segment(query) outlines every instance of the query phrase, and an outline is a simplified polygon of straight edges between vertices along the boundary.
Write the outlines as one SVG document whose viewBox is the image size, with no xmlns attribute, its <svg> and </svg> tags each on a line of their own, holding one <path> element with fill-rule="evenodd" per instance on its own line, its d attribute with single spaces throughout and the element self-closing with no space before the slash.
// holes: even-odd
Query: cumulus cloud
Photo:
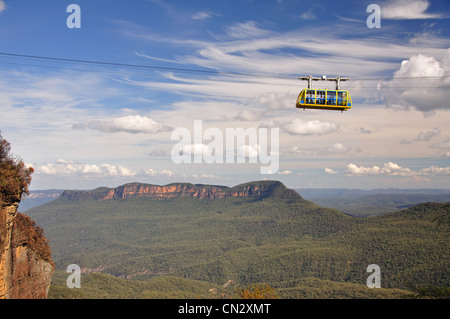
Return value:
<svg viewBox="0 0 450 319">
<path fill-rule="evenodd" d="M 348 175 L 377 175 L 400 176 L 412 176 L 435 175 L 450 175 L 450 166 L 446 167 L 442 167 L 432 166 L 431 167 L 422 169 L 418 171 L 414 171 L 409 168 L 404 168 L 397 164 L 392 162 L 388 162 L 381 167 L 377 166 L 367 167 L 362 166 L 358 166 L 352 163 L 347 165 L 347 168 L 345 172 Z"/>
<path fill-rule="evenodd" d="M 431 167 L 423 169 L 420 171 L 420 175 L 450 175 L 450 166 L 446 167 L 442 167 L 432 166 Z"/>
<path fill-rule="evenodd" d="M 336 174 L 340 173 L 339 172 L 334 170 L 330 168 L 326 168 L 324 169 L 325 173 L 333 175 Z"/>
<path fill-rule="evenodd" d="M 119 166 L 104 163 L 98 165 L 94 164 L 78 163 L 77 162 L 60 159 L 54 163 L 50 163 L 43 165 L 38 166 L 36 170 L 37 174 L 65 176 L 81 175 L 82 176 L 105 176 L 124 177 L 128 177 L 136 175 L 136 173 L 121 165 L 117 165 Z"/>
<path fill-rule="evenodd" d="M 382 4 L 381 8 L 381 12 L 382 18 L 387 19 L 396 19 L 400 20 L 405 19 L 432 19 L 441 18 L 443 15 L 428 13 L 426 12 L 429 7 L 430 3 L 426 0 L 393 0 Z"/>
<path fill-rule="evenodd" d="M 306 121 L 306 122 L 300 119 L 294 119 L 292 122 L 288 122 L 281 126 L 284 130 L 293 135 L 321 135 L 331 133 L 336 131 L 340 128 L 336 124 L 317 120 Z"/>
<path fill-rule="evenodd" d="M 4 11 L 6 8 L 6 6 L 3 0 L 0 0 L 0 13 Z"/>
<path fill-rule="evenodd" d="M 427 112 L 439 109 L 450 109 L 450 105 L 448 102 L 448 88 L 450 84 L 450 49 L 448 49 L 446 54 L 440 62 L 433 57 L 421 54 L 413 55 L 410 59 L 402 61 L 399 69 L 395 72 L 392 81 L 380 82 L 378 87 L 385 100 L 388 107 L 400 109 L 405 109 L 414 108 L 423 112 Z"/>
<path fill-rule="evenodd" d="M 145 176 L 158 176 L 162 175 L 167 176 L 172 176 L 172 171 L 164 169 L 160 171 L 157 171 L 150 168 L 148 169 L 143 169 L 133 170 L 121 165 L 115 165 L 106 163 L 98 164 L 92 164 L 82 163 L 70 160 L 59 159 L 55 162 L 41 165 L 34 165 L 36 174 L 64 177 L 72 176 L 91 177 L 99 178 L 104 177 L 122 177 Z"/>
<path fill-rule="evenodd" d="M 169 170 L 165 169 L 159 171 L 149 168 L 145 168 L 147 169 L 141 169 L 137 170 L 136 175 L 141 176 L 165 176 L 169 177 L 173 175 L 173 172 Z"/>
<path fill-rule="evenodd" d="M 72 128 L 81 129 L 90 129 L 97 130 L 103 132 L 126 132 L 134 134 L 143 133 L 151 134 L 154 133 L 171 130 L 171 128 L 161 123 L 157 122 L 150 118 L 146 116 L 134 115 L 118 117 L 108 121 L 103 121 L 95 120 L 89 121 L 79 124 L 74 124 Z"/>
</svg>

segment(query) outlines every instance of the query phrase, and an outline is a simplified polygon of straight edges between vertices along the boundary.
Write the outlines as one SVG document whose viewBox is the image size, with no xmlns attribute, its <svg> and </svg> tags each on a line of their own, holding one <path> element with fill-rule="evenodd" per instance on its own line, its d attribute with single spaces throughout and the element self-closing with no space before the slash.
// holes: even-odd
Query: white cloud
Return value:
<svg viewBox="0 0 450 319">
<path fill-rule="evenodd" d="M 335 123 L 324 122 L 317 120 L 306 121 L 306 122 L 302 120 L 297 118 L 290 122 L 288 122 L 280 126 L 289 133 L 293 135 L 321 135 L 331 133 L 337 131 L 339 127 Z"/>
<path fill-rule="evenodd" d="M 296 99 L 299 92 L 294 93 L 285 91 L 284 93 L 278 92 L 267 92 L 259 95 L 251 100 L 251 104 L 256 106 L 260 108 L 260 107 L 267 106 L 270 110 L 285 109 L 292 109 Z"/>
<path fill-rule="evenodd" d="M 191 16 L 191 19 L 196 20 L 202 20 L 213 17 L 212 16 L 212 14 L 208 12 L 202 11 L 200 11 Z"/>
<path fill-rule="evenodd" d="M 348 154 L 351 150 L 351 148 L 345 146 L 341 143 L 336 143 L 332 145 L 327 147 L 308 147 L 300 148 L 296 146 L 289 149 L 288 152 L 306 155 L 317 155 L 326 156 L 331 155 Z"/>
<path fill-rule="evenodd" d="M 228 26 L 225 34 L 215 37 L 217 41 L 202 41 L 165 37 L 158 38 L 153 35 L 152 40 L 190 48 L 189 54 L 178 55 L 172 59 L 165 57 L 163 61 L 179 64 L 194 65 L 212 70 L 258 74 L 275 75 L 275 77 L 262 77 L 226 74 L 211 75 L 207 79 L 198 77 L 178 76 L 166 73 L 164 81 L 137 81 L 127 80 L 128 83 L 184 95 L 212 98 L 217 101 L 232 100 L 240 104 L 255 106 L 268 106 L 270 111 L 292 108 L 295 103 L 296 96 L 305 84 L 298 81 L 296 72 L 313 72 L 317 74 L 326 74 L 332 70 L 336 74 L 348 75 L 350 77 L 373 77 L 374 71 L 378 74 L 385 72 L 391 72 L 398 67 L 397 59 L 404 59 L 420 52 L 428 56 L 442 56 L 446 46 L 450 46 L 450 40 L 433 34 L 428 37 L 426 45 L 419 43 L 412 44 L 407 41 L 390 41 L 383 37 L 348 37 L 347 31 L 338 26 L 333 29 L 326 27 L 301 29 L 278 33 L 262 28 L 253 21 Z M 359 89 L 358 96 L 362 98 L 375 98 L 373 90 Z M 387 82 L 382 93 L 389 94 L 390 86 Z M 141 57 L 156 60 L 162 59 L 141 54 Z M 356 81 L 343 84 L 344 89 L 347 85 L 356 86 Z M 332 87 L 333 83 L 323 83 L 327 87 Z M 397 81 L 393 84 L 403 83 Z M 279 78 L 284 76 L 289 78 Z"/>
<path fill-rule="evenodd" d="M 283 170 L 285 171 L 280 171 L 276 174 L 281 175 L 289 175 L 293 173 L 291 170 Z"/>
<path fill-rule="evenodd" d="M 242 109 L 244 110 L 240 110 L 234 117 L 235 120 L 246 121 L 256 121 L 261 120 L 262 116 L 262 112 L 260 112 L 248 109 Z"/>
<path fill-rule="evenodd" d="M 381 9 L 382 18 L 387 19 L 433 19 L 440 18 L 443 16 L 439 14 L 425 13 L 429 7 L 430 3 L 426 0 L 393 0 L 382 4 Z"/>
<path fill-rule="evenodd" d="M 311 10 L 307 10 L 309 11 L 306 11 L 300 15 L 300 18 L 306 20 L 311 20 L 316 19 L 316 17 L 312 11 Z"/>
<path fill-rule="evenodd" d="M 109 121 L 102 121 L 96 120 L 88 121 L 84 123 L 80 124 L 74 124 L 72 128 L 83 129 L 88 129 L 86 128 L 97 130 L 103 132 L 126 132 L 134 134 L 141 133 L 146 133 L 150 134 L 165 131 L 171 130 L 171 128 L 161 123 L 159 123 L 150 118 L 146 116 L 134 115 L 129 115 L 131 116 L 126 116 L 115 118 Z"/>
<path fill-rule="evenodd" d="M 450 166 L 446 167 L 442 167 L 432 166 L 431 167 L 423 169 L 419 172 L 421 176 L 422 175 L 450 175 Z"/>
<path fill-rule="evenodd" d="M 430 166 L 432 167 L 422 169 L 418 171 L 414 171 L 409 168 L 404 168 L 397 164 L 392 162 L 388 162 L 383 165 L 383 167 L 375 166 L 370 167 L 358 166 L 352 163 L 347 165 L 347 170 L 344 172 L 348 175 L 378 175 L 401 176 L 411 176 L 434 175 L 450 175 L 450 167 L 444 167 Z"/>
<path fill-rule="evenodd" d="M 333 175 L 336 174 L 340 173 L 339 172 L 334 170 L 330 168 L 326 168 L 324 169 L 325 173 Z"/>
<path fill-rule="evenodd" d="M 121 165 L 117 165 L 119 166 L 104 163 L 98 165 L 92 164 L 78 163 L 73 161 L 59 160 L 54 163 L 50 163 L 43 165 L 38 165 L 35 171 L 38 174 L 50 175 L 59 176 L 72 176 L 76 175 L 85 176 L 100 176 L 107 177 L 105 176 L 116 177 L 128 177 L 136 175 L 136 173 L 125 167 Z"/>
<path fill-rule="evenodd" d="M 6 5 L 3 0 L 0 0 L 0 13 L 4 11 L 6 9 Z"/>
<path fill-rule="evenodd" d="M 140 169 L 136 170 L 130 169 L 122 165 L 115 165 L 106 163 L 98 164 L 92 164 L 82 163 L 70 160 L 59 159 L 55 162 L 41 165 L 32 165 L 35 169 L 36 174 L 41 175 L 48 175 L 58 177 L 65 177 L 74 176 L 98 178 L 115 177 L 153 176 L 171 176 L 173 175 L 172 171 L 165 169 L 159 171 L 149 168 Z"/>
<path fill-rule="evenodd" d="M 258 27 L 255 21 L 248 21 L 244 23 L 237 23 L 227 28 L 227 35 L 231 37 L 231 38 L 242 39 L 258 38 L 264 36 L 266 36 L 269 32 L 269 31 L 262 29 Z"/>
<path fill-rule="evenodd" d="M 446 54 L 440 62 L 431 56 L 421 54 L 413 55 L 410 59 L 402 61 L 400 68 L 395 72 L 392 81 L 379 83 L 379 89 L 386 101 L 386 105 L 393 108 L 404 109 L 414 108 L 420 111 L 425 112 L 433 111 L 439 109 L 450 109 L 450 105 L 448 102 L 448 90 L 450 83 L 450 49 L 448 49 Z"/>
</svg>

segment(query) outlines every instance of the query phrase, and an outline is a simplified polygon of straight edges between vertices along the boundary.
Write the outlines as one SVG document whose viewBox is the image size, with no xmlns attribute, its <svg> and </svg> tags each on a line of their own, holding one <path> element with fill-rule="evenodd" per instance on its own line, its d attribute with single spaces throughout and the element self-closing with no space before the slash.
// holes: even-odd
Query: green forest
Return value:
<svg viewBox="0 0 450 319">
<path fill-rule="evenodd" d="M 330 208 L 324 208 L 304 199 L 277 181 L 270 196 L 237 198 L 203 199 L 183 197 L 167 199 L 137 198 L 102 200 L 69 200 L 61 197 L 49 203 L 31 209 L 26 212 L 45 230 L 57 269 L 49 294 L 49 298 L 235 298 L 234 289 L 252 284 L 264 284 L 274 288 L 280 298 L 410 298 L 434 289 L 440 293 L 434 294 L 448 298 L 449 277 L 449 229 L 448 225 L 449 203 L 422 203 L 406 209 L 373 217 L 354 217 Z M 70 289 L 65 286 L 66 268 L 70 264 L 78 264 L 83 272 L 81 289 Z M 370 274 L 366 270 L 369 264 L 378 264 L 381 271 L 381 289 L 369 289 L 365 283 Z"/>
</svg>

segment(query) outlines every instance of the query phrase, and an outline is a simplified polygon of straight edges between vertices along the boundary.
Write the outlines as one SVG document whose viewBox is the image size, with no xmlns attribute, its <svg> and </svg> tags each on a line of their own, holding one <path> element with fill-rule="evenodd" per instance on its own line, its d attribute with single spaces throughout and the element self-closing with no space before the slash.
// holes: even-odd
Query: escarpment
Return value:
<svg viewBox="0 0 450 319">
<path fill-rule="evenodd" d="M 116 188 L 100 188 L 90 191 L 64 191 L 61 197 L 70 200 L 84 200 L 88 199 L 93 200 L 124 199 L 134 197 L 146 197 L 163 199 L 167 198 L 184 197 L 189 197 L 201 199 L 214 199 L 234 197 L 236 198 L 251 197 L 263 198 L 277 192 L 281 191 L 292 197 L 301 197 L 295 191 L 287 189 L 281 182 L 275 181 L 261 181 L 243 184 L 232 187 L 184 183 L 175 183 L 162 186 L 149 184 L 135 183 L 131 183 L 120 186 Z"/>
</svg>

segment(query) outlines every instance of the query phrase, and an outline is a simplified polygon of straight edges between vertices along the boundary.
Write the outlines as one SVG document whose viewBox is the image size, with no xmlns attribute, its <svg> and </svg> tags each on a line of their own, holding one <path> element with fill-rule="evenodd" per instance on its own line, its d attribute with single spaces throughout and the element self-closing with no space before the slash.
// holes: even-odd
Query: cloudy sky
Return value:
<svg viewBox="0 0 450 319">
<path fill-rule="evenodd" d="M 183 182 L 230 185 L 265 179 L 279 180 L 293 188 L 450 188 L 450 3 L 445 0 L 320 1 L 280 0 L 171 1 L 167 0 L 72 0 L 23 1 L 0 0 L 0 128 L 2 136 L 12 144 L 12 151 L 35 169 L 31 189 L 87 189 L 103 186 L 112 187 L 135 181 L 156 184 Z M 223 146 L 227 129 L 279 129 L 278 151 L 279 167 L 273 174 L 261 174 L 260 144 L 248 145 L 246 163 L 175 163 L 170 154 L 179 140 L 171 138 L 176 128 L 184 128 L 194 136 L 194 120 L 202 121 L 202 133 L 210 128 L 223 133 Z M 297 79 L 300 75 L 348 76 L 351 80 L 341 84 L 353 97 L 353 108 L 346 112 L 295 109 L 295 100 L 307 83 Z M 374 22 L 366 8 L 375 3 L 381 8 L 380 28 L 368 28 L 367 19 Z M 192 139 L 193 144 L 207 150 L 210 139 Z M 80 7 L 79 21 L 75 11 L 66 9 L 72 2 Z M 334 83 L 314 81 L 314 86 L 332 88 Z M 80 22 L 80 28 L 68 28 L 74 22 Z"/>
</svg>

